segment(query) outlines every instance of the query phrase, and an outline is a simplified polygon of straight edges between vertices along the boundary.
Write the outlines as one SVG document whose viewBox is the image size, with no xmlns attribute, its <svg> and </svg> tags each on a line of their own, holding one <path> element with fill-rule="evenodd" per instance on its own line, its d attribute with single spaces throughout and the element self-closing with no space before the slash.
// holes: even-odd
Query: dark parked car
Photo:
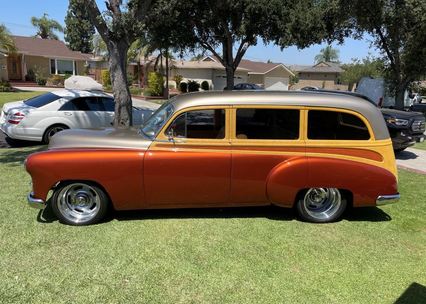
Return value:
<svg viewBox="0 0 426 304">
<path fill-rule="evenodd" d="M 422 112 L 425 117 L 426 117 L 426 103 L 416 103 L 414 104 L 410 107 L 411 112 L 412 111 L 419 112 Z"/>
<path fill-rule="evenodd" d="M 234 90 L 263 90 L 263 88 L 258 85 L 251 83 L 240 83 L 234 86 Z"/>
<path fill-rule="evenodd" d="M 421 112 L 403 111 L 385 108 L 380 109 L 385 120 L 392 140 L 393 148 L 395 152 L 400 152 L 408 147 L 412 146 L 417 142 L 422 142 L 425 138 L 424 131 L 425 133 L 425 118 Z M 331 92 L 361 97 L 373 104 L 377 106 L 376 104 L 367 97 L 361 94 L 350 92 L 340 91 L 324 90 L 320 89 L 316 90 L 302 88 L 301 90 L 316 92 Z M 413 108 L 413 110 L 418 110 L 417 108 Z"/>
</svg>

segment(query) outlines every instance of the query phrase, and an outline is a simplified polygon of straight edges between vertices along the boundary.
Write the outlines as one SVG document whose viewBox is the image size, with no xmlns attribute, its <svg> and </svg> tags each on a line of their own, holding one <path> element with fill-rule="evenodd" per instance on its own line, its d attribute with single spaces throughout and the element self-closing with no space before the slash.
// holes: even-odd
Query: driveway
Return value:
<svg viewBox="0 0 426 304">
<path fill-rule="evenodd" d="M 396 155 L 396 159 L 398 167 L 402 168 L 418 173 L 422 174 L 426 174 L 426 150 L 422 150 L 413 148 L 408 148 L 401 152 Z"/>
</svg>

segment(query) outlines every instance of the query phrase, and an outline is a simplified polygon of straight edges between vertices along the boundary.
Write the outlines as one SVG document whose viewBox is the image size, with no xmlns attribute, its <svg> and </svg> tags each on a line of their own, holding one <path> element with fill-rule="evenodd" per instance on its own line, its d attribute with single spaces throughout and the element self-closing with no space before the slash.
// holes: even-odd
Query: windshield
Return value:
<svg viewBox="0 0 426 304">
<path fill-rule="evenodd" d="M 173 114 L 174 110 L 174 108 L 170 101 L 165 103 L 157 110 L 157 111 L 153 113 L 142 127 L 141 130 L 142 133 L 151 139 L 153 139 L 164 125 L 172 114 Z"/>
<path fill-rule="evenodd" d="M 47 94 L 40 95 L 29 99 L 23 102 L 27 105 L 32 107 L 39 108 L 44 106 L 52 102 L 61 98 L 61 97 L 52 93 L 45 93 Z"/>
</svg>

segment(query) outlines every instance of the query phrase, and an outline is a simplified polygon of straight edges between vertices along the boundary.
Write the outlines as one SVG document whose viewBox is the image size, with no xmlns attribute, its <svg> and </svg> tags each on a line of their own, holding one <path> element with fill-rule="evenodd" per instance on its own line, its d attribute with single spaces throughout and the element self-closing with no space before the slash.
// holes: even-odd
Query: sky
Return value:
<svg viewBox="0 0 426 304">
<path fill-rule="evenodd" d="M 35 36 L 36 30 L 31 24 L 30 20 L 32 16 L 40 17 L 45 13 L 49 14 L 49 18 L 55 19 L 63 25 L 68 5 L 68 0 L 15 0 L 11 1 L 5 0 L 0 0 L 1 7 L 0 12 L 0 22 L 6 26 L 12 34 L 23 36 Z M 283 50 L 273 44 L 265 45 L 259 41 L 258 45 L 249 48 L 244 58 L 256 61 L 268 61 L 284 63 L 288 65 L 296 64 L 305 65 L 310 65 L 314 64 L 314 58 L 326 44 L 312 46 L 303 50 L 299 50 L 295 47 L 290 47 Z M 361 40 L 346 39 L 343 45 L 333 44 L 333 47 L 339 49 L 339 60 L 343 63 L 349 63 L 354 58 L 362 59 L 369 55 L 374 56 L 379 56 L 379 52 L 374 48 L 370 46 L 371 37 L 365 37 Z M 101 9 L 104 9 L 104 2 L 96 0 Z M 63 40 L 63 34 L 58 36 Z"/>
</svg>

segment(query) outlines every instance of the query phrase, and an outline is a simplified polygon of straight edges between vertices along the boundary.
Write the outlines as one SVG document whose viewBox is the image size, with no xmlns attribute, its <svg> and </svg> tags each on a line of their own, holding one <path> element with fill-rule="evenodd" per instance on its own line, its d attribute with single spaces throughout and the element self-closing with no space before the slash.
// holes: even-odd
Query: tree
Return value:
<svg viewBox="0 0 426 304">
<path fill-rule="evenodd" d="M 371 77 L 375 78 L 379 77 L 383 77 L 383 71 L 384 67 L 383 65 L 383 61 L 379 59 L 374 59 L 370 57 L 367 57 L 361 60 L 357 59 L 352 59 L 352 63 L 348 64 L 344 64 L 341 66 L 344 71 L 341 76 L 342 83 L 347 83 L 349 86 L 349 90 L 352 90 L 353 85 L 359 82 L 362 77 Z"/>
<path fill-rule="evenodd" d="M 10 33 L 6 27 L 2 24 L 0 24 L 0 50 L 3 50 L 7 52 L 7 53 L 11 53 L 17 50 L 13 39 L 10 34 Z"/>
<path fill-rule="evenodd" d="M 148 0 L 127 0 L 124 5 L 122 0 L 110 0 L 106 1 L 107 10 L 103 15 L 100 11 L 95 0 L 75 0 L 75 4 L 79 9 L 87 11 L 90 22 L 93 24 L 107 46 L 109 58 L 109 67 L 115 102 L 115 110 L 114 127 L 128 127 L 132 125 L 132 102 L 130 92 L 127 83 L 127 53 L 131 44 L 142 35 L 145 18 L 152 1 Z"/>
<path fill-rule="evenodd" d="M 320 42 L 334 32 L 335 21 L 332 14 L 328 13 L 337 9 L 336 0 L 325 1 L 321 0 L 288 1 L 274 0 L 221 0 L 217 1 L 209 0 L 159 0 L 153 10 L 154 22 L 150 22 L 149 27 L 154 27 L 158 36 L 175 41 L 179 47 L 192 49 L 192 50 L 201 48 L 210 52 L 225 67 L 227 82 L 227 88 L 232 89 L 234 85 L 234 75 L 237 68 L 249 47 L 257 44 L 259 39 L 265 43 L 272 41 L 283 48 L 294 45 L 302 48 Z M 164 25 L 172 31 L 166 30 L 160 31 Z M 153 30 L 149 28 L 149 33 Z"/>
<path fill-rule="evenodd" d="M 37 32 L 36 37 L 39 37 L 43 39 L 53 39 L 57 40 L 59 39 L 57 35 L 56 36 L 55 31 L 63 32 L 64 30 L 60 23 L 55 20 L 51 19 L 48 18 L 48 14 L 46 13 L 45 12 L 41 18 L 32 17 L 31 20 L 32 25 L 37 28 Z"/>
<path fill-rule="evenodd" d="M 90 23 L 88 15 L 86 9 L 82 9 L 77 5 L 75 0 L 70 0 L 69 3 L 67 14 L 65 18 L 66 29 L 65 30 L 65 39 L 70 49 L 84 53 L 88 53 L 92 52 L 92 42 L 93 36 L 95 32 L 94 26 Z"/>
<path fill-rule="evenodd" d="M 323 62 L 338 62 L 339 60 L 339 50 L 332 48 L 332 46 L 330 45 L 328 45 L 324 48 L 322 48 L 319 54 L 315 56 L 315 61 L 316 63 Z"/>
<path fill-rule="evenodd" d="M 385 78 L 395 96 L 395 107 L 402 110 L 404 106 L 404 94 L 406 90 L 412 82 L 421 78 L 426 72 L 426 23 L 425 19 L 426 13 L 426 1 L 422 0 L 342 0 L 342 4 L 350 14 L 348 18 L 356 21 L 355 28 L 358 32 L 367 32 L 373 36 L 373 42 L 374 46 L 381 50 L 382 56 L 385 66 Z"/>
<path fill-rule="evenodd" d="M 92 50 L 94 55 L 97 56 L 101 56 L 105 58 L 109 57 L 108 56 L 108 50 L 106 45 L 102 38 L 99 34 L 94 34 L 92 38 L 91 45 Z"/>
</svg>

